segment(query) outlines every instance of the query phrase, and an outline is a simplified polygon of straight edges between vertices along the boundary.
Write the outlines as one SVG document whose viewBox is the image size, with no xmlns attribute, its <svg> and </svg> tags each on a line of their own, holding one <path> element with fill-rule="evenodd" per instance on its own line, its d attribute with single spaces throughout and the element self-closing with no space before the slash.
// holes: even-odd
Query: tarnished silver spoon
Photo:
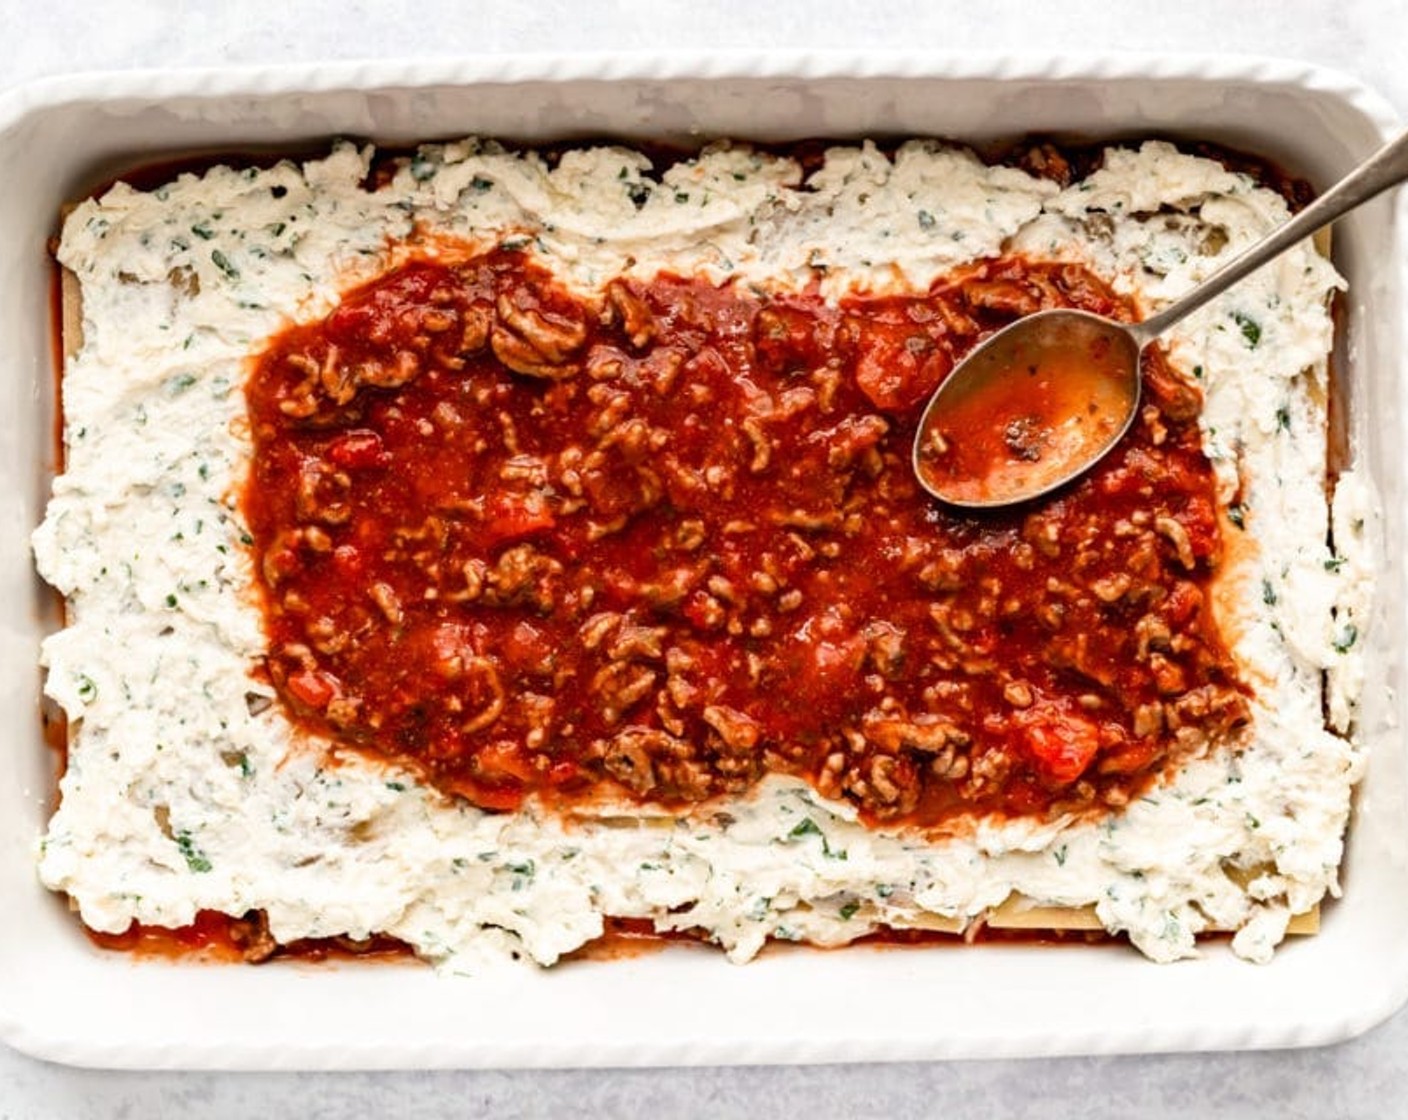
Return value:
<svg viewBox="0 0 1408 1120">
<path fill-rule="evenodd" d="M 921 485 L 933 496 L 950 505 L 977 509 L 1007 506 L 1045 495 L 1089 470 L 1120 441 L 1138 413 L 1141 389 L 1140 354 L 1151 341 L 1255 270 L 1326 225 L 1408 177 L 1408 136 L 1407 132 L 1379 150 L 1307 208 L 1154 317 L 1131 325 L 1076 310 L 1047 310 L 1024 317 L 992 335 L 957 364 L 931 397 L 920 419 L 913 449 L 913 467 Z"/>
</svg>

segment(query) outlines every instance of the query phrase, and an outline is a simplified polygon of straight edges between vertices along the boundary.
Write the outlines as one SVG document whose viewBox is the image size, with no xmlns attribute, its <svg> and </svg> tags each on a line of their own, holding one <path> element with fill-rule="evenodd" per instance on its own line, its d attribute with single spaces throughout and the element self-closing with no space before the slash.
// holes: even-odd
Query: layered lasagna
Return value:
<svg viewBox="0 0 1408 1120">
<path fill-rule="evenodd" d="M 1371 497 L 1353 470 L 1326 466 L 1334 268 L 1307 243 L 1174 329 L 1143 367 L 1144 401 L 1132 431 L 1092 473 L 1039 503 L 979 514 L 943 507 L 919 490 L 909 463 L 919 410 L 964 352 L 1005 323 L 1040 308 L 1074 306 L 1128 321 L 1155 312 L 1286 218 L 1287 199 L 1245 172 L 1157 141 L 1073 161 L 1045 146 L 1000 164 L 934 141 L 776 153 L 725 143 L 662 165 L 623 147 L 525 153 L 475 139 L 388 157 L 346 143 L 306 163 L 209 168 L 143 191 L 119 184 L 72 210 L 59 244 L 73 318 L 62 386 L 66 464 L 34 543 L 41 574 L 67 598 L 67 625 L 44 644 L 47 687 L 70 721 L 60 802 L 42 842 L 38 871 L 94 931 L 181 927 L 224 914 L 257 957 L 308 939 L 394 939 L 450 972 L 473 972 L 517 959 L 550 965 L 620 923 L 709 942 L 743 962 L 774 940 L 839 945 L 885 930 L 977 931 L 992 921 L 1118 933 L 1156 961 L 1192 956 L 1201 933 L 1228 932 L 1237 955 L 1266 961 L 1293 921 L 1334 893 L 1360 753 L 1352 737 L 1370 583 Z"/>
</svg>

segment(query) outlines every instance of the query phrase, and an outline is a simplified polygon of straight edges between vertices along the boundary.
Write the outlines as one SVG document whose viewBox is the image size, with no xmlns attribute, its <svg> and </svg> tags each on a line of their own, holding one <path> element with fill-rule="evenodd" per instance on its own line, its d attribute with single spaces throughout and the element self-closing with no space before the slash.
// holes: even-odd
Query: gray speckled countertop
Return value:
<svg viewBox="0 0 1408 1120">
<path fill-rule="evenodd" d="M 990 0 L 962 6 L 910 0 L 865 4 L 835 0 L 602 0 L 594 5 L 573 0 L 381 0 L 240 0 L 105 0 L 100 4 L 74 0 L 0 0 L 0 20 L 10 44 L 0 58 L 0 89 L 43 76 L 83 70 L 292 62 L 376 57 L 451 56 L 477 52 L 787 48 L 982 50 L 996 52 L 1239 52 L 1298 58 L 1347 72 L 1377 90 L 1408 118 L 1408 0 L 1065 0 Z M 1286 1052 L 820 1067 L 603 1071 L 288 1074 L 118 1073 L 70 1069 L 35 1061 L 0 1045 L 0 1120 L 119 1117 L 265 1117 L 614 1116 L 871 1116 L 1098 1117 L 1275 1116 L 1281 1119 L 1408 1116 L 1408 1010 L 1366 1035 L 1335 1047 Z"/>
</svg>

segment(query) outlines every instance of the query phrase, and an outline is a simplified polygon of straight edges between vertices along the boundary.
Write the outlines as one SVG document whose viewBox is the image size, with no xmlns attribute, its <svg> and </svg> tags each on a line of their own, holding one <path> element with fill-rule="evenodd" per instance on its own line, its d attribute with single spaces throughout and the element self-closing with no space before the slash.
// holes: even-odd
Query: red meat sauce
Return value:
<svg viewBox="0 0 1408 1120">
<path fill-rule="evenodd" d="M 793 774 L 858 807 L 864 821 L 940 826 L 962 817 L 1104 810 L 1122 804 L 1167 767 L 1246 721 L 1245 695 L 1208 603 L 1221 534 L 1196 422 L 1201 398 L 1152 355 L 1144 367 L 1146 406 L 1128 437 L 1092 474 L 1040 505 L 987 516 L 958 515 L 925 498 L 910 473 L 910 446 L 921 405 L 959 357 L 994 329 L 1039 307 L 1074 306 L 1127 319 L 1131 311 L 1083 267 L 1006 258 L 968 267 L 915 294 L 824 300 L 816 293 L 773 293 L 673 276 L 615 280 L 598 300 L 571 294 L 523 253 L 501 248 L 483 255 L 412 260 L 347 295 L 326 319 L 286 329 L 259 358 L 246 385 L 255 462 L 242 498 L 260 574 L 270 677 L 294 723 L 335 743 L 410 766 L 442 790 L 490 810 L 513 810 L 530 794 L 565 807 L 608 795 L 678 806 L 745 792 L 767 773 Z"/>
<path fill-rule="evenodd" d="M 100 948 L 150 958 L 185 959 L 196 958 L 219 962 L 263 963 L 275 959 L 291 959 L 307 961 L 333 959 L 404 959 L 412 954 L 408 944 L 383 934 L 360 940 L 344 937 L 298 939 L 284 944 L 275 941 L 269 931 L 267 919 L 262 911 L 251 911 L 239 917 L 201 909 L 191 923 L 179 929 L 133 923 L 124 931 L 113 935 L 84 927 L 89 939 Z"/>
<path fill-rule="evenodd" d="M 275 942 L 262 911 L 252 911 L 239 918 L 215 911 L 201 910 L 190 925 L 176 929 L 134 923 L 121 934 L 107 934 L 84 927 L 91 942 L 103 950 L 122 952 L 148 959 L 197 959 L 218 963 L 347 960 L 403 962 L 415 956 L 412 947 L 399 939 L 379 934 L 360 941 L 345 937 L 299 939 L 288 943 Z M 1011 943 L 1099 943 L 1113 939 L 1105 931 L 1000 929 L 977 923 L 964 934 L 880 927 L 850 943 L 878 948 L 901 948 Z M 702 929 L 659 931 L 649 919 L 605 917 L 603 934 L 560 958 L 559 966 L 575 962 L 627 959 L 661 951 L 673 946 L 708 944 L 708 933 Z M 821 950 L 820 945 L 773 943 L 774 950 Z"/>
</svg>

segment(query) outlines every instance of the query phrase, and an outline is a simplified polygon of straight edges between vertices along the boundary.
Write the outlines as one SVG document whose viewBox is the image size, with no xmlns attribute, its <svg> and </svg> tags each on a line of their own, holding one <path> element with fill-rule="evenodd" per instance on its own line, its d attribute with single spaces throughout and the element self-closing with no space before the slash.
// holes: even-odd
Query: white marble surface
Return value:
<svg viewBox="0 0 1408 1120">
<path fill-rule="evenodd" d="M 282 0 L 47 0 L 0 0 L 0 23 L 8 43 L 0 57 L 0 89 L 51 74 L 88 70 L 512 52 L 780 47 L 983 49 L 1047 54 L 1068 51 L 1206 52 L 1218 50 L 1299 58 L 1343 70 L 1380 91 L 1408 119 L 1408 0 L 984 0 L 962 4 L 906 0 L 860 3 L 850 0 L 481 0 Z M 1363 1037 L 1335 1047 L 1292 1052 L 802 1068 L 360 1074 L 220 1074 L 118 1073 L 69 1069 L 41 1063 L 0 1046 L 0 1119 L 134 1117 L 357 1117 L 706 1115 L 823 1117 L 905 1115 L 1056 1117 L 1276 1116 L 1282 1118 L 1408 1116 L 1408 1010 Z"/>
</svg>

